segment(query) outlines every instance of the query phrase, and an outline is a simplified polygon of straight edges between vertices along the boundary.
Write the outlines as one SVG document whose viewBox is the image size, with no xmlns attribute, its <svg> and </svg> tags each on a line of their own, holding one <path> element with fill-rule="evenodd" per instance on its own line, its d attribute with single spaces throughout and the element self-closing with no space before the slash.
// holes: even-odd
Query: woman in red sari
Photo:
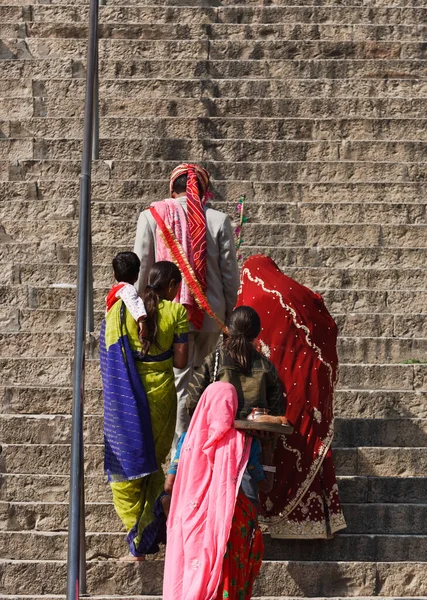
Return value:
<svg viewBox="0 0 427 600">
<path fill-rule="evenodd" d="M 259 348 L 276 367 L 286 394 L 286 417 L 295 429 L 293 435 L 280 438 L 275 453 L 276 476 L 273 491 L 262 497 L 261 513 L 268 519 L 270 532 L 273 537 L 288 538 L 327 538 L 346 526 L 340 503 L 331 449 L 334 430 L 333 407 L 333 394 L 337 376 L 338 361 L 336 349 L 337 327 L 320 296 L 282 273 L 270 258 L 260 255 L 249 257 L 243 265 L 239 295 L 237 305 L 247 305 L 253 307 L 261 317 L 262 328 L 258 340 Z"/>
</svg>

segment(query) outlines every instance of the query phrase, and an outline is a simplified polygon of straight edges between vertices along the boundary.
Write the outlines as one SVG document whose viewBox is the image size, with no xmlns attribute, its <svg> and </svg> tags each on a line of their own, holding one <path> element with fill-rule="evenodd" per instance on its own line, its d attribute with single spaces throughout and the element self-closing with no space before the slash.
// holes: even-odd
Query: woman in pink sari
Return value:
<svg viewBox="0 0 427 600">
<path fill-rule="evenodd" d="M 256 507 L 244 494 L 240 486 L 243 474 L 247 465 L 260 485 L 263 480 L 267 490 L 273 483 L 272 468 L 260 463 L 260 442 L 234 428 L 233 424 L 238 406 L 237 394 L 233 385 L 223 382 L 215 382 L 206 388 L 197 406 L 181 449 L 176 477 L 173 487 L 171 506 L 167 523 L 167 538 L 163 600 L 250 600 L 252 587 L 261 565 L 263 553 L 262 535 L 257 522 Z M 262 462 L 268 462 L 267 454 L 271 452 L 271 444 L 265 444 Z"/>
<path fill-rule="evenodd" d="M 271 536 L 287 538 L 327 538 L 346 526 L 340 503 L 331 449 L 334 430 L 333 407 L 333 393 L 337 377 L 338 361 L 336 349 L 337 327 L 320 296 L 282 273 L 271 259 L 260 254 L 249 258 L 243 265 L 239 295 L 237 305 L 251 306 L 260 314 L 262 328 L 258 340 L 258 347 L 276 367 L 286 395 L 286 418 L 295 427 L 292 436 L 283 437 L 276 447 L 274 462 L 277 470 L 273 490 L 261 498 L 261 513 L 268 519 Z"/>
</svg>

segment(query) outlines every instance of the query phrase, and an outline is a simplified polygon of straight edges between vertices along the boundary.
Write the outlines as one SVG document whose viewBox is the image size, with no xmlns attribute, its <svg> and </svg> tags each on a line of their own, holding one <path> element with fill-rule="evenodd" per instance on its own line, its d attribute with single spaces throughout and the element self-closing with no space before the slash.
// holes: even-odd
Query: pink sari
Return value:
<svg viewBox="0 0 427 600">
<path fill-rule="evenodd" d="M 237 395 L 234 387 L 229 383 L 217 382 L 208 386 L 201 398 L 193 417 L 182 449 L 172 497 L 171 508 L 168 523 L 163 600 L 211 600 L 215 598 L 222 576 L 224 557 L 229 537 L 241 479 L 249 457 L 250 441 L 246 441 L 244 434 L 234 429 L 233 424 L 237 408 Z"/>
</svg>

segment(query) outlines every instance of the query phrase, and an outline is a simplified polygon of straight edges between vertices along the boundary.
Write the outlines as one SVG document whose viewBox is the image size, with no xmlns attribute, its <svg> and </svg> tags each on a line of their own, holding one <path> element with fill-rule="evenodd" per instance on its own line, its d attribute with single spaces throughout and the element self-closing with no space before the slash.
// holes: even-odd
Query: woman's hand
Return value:
<svg viewBox="0 0 427 600">
<path fill-rule="evenodd" d="M 172 495 L 173 488 L 176 475 L 172 474 L 167 474 L 165 481 L 164 487 L 164 491 L 170 496 Z"/>
<path fill-rule="evenodd" d="M 188 362 L 188 343 L 186 342 L 184 343 L 175 343 L 173 347 L 173 365 L 175 368 L 182 369 L 186 367 Z"/>
</svg>

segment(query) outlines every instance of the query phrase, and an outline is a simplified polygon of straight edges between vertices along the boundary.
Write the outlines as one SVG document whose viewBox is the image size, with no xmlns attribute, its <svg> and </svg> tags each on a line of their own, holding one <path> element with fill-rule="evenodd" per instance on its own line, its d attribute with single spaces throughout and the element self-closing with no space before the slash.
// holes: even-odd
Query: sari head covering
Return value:
<svg viewBox="0 0 427 600">
<path fill-rule="evenodd" d="M 282 273 L 270 258 L 260 255 L 249 257 L 242 267 L 241 284 L 237 305 L 250 305 L 260 314 L 262 327 L 258 340 L 259 349 L 276 365 L 286 396 L 286 417 L 296 430 L 291 436 L 283 437 L 277 446 L 275 454 L 276 476 L 274 488 L 268 495 L 262 497 L 262 513 L 268 516 L 288 515 L 298 506 L 319 472 L 330 448 L 333 436 L 333 393 L 337 375 L 338 361 L 336 348 L 337 336 L 337 327 L 320 296 Z M 331 486 L 336 485 L 335 475 L 332 468 L 333 480 Z"/>
<path fill-rule="evenodd" d="M 242 432 L 237 431 L 233 426 L 238 403 L 236 390 L 230 383 L 217 382 L 208 386 L 201 398 L 193 417 L 181 451 L 180 459 L 172 496 L 171 508 L 168 523 L 163 600 L 214 600 L 221 581 L 223 563 L 231 528 L 240 482 L 249 457 L 250 443 Z"/>
</svg>

